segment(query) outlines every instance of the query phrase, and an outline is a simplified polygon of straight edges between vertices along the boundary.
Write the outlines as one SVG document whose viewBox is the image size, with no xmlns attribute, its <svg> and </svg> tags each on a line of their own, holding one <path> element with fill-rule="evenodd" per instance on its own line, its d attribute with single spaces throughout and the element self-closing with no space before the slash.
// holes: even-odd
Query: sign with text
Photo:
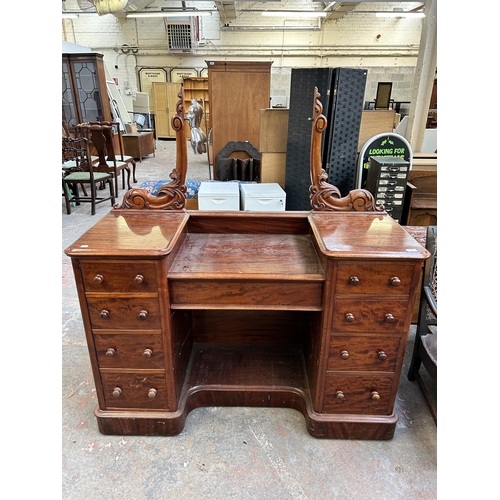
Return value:
<svg viewBox="0 0 500 500">
<path fill-rule="evenodd" d="M 410 163 L 410 170 L 413 159 L 412 149 L 408 141 L 401 135 L 393 133 L 384 133 L 371 137 L 365 144 L 360 151 L 358 161 L 356 188 L 364 188 L 366 181 L 370 164 L 370 156 L 382 156 L 399 157 Z"/>
</svg>

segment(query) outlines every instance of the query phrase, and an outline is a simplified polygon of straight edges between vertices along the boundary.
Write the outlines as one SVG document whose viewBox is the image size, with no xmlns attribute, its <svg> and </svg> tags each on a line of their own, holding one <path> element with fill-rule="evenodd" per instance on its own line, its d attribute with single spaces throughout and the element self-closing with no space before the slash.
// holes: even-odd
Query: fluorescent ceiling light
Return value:
<svg viewBox="0 0 500 500">
<path fill-rule="evenodd" d="M 62 18 L 77 18 L 80 16 L 76 13 L 69 13 L 63 12 L 62 14 Z"/>
<path fill-rule="evenodd" d="M 271 11 L 263 11 L 262 14 L 264 16 L 282 17 L 293 18 L 309 18 L 326 17 L 328 13 L 324 11 L 287 11 L 281 10 L 275 11 Z"/>
<path fill-rule="evenodd" d="M 207 16 L 211 16 L 213 12 L 209 11 L 187 10 L 180 10 L 176 11 L 163 11 L 141 12 L 131 13 L 127 14 L 126 18 L 137 18 L 174 17 L 185 17 L 192 16 L 190 17 Z"/>
<path fill-rule="evenodd" d="M 413 12 L 393 11 L 389 11 L 387 12 L 376 12 L 376 17 L 383 17 L 404 18 L 421 18 L 425 17 L 425 13 L 417 12 Z"/>
</svg>

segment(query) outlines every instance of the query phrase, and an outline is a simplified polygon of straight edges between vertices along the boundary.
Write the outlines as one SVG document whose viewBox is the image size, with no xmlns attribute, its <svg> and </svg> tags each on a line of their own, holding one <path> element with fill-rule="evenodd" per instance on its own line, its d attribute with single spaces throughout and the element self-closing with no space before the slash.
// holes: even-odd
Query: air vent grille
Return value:
<svg viewBox="0 0 500 500">
<path fill-rule="evenodd" d="M 192 51 L 192 28 L 190 24 L 172 24 L 168 23 L 167 26 L 168 41 L 169 51 Z"/>
</svg>

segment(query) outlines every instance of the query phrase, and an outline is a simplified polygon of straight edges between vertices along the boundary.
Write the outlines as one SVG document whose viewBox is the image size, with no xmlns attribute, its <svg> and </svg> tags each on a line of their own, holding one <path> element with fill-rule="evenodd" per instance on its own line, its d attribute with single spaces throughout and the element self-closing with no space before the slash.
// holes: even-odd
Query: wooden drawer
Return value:
<svg viewBox="0 0 500 500">
<path fill-rule="evenodd" d="M 332 329 L 337 332 L 356 333 L 395 333 L 402 332 L 405 324 L 408 306 L 408 300 L 387 300 L 385 301 L 361 299 L 336 299 L 334 305 L 333 310 Z"/>
<path fill-rule="evenodd" d="M 280 281 L 222 280 L 218 281 L 210 280 L 170 280 L 170 294 L 173 308 L 199 307 L 208 308 L 212 307 L 229 309 L 257 307 L 278 309 L 303 310 L 322 310 L 322 297 L 323 281 L 284 281 Z"/>
<path fill-rule="evenodd" d="M 339 376 L 334 375 L 326 377 L 325 394 L 323 407 L 323 411 L 327 413 L 336 413 L 351 414 L 349 413 L 383 415 L 388 414 L 392 382 L 392 377 L 385 377 Z"/>
<path fill-rule="evenodd" d="M 147 261 L 124 261 L 120 262 L 92 261 L 81 261 L 81 265 L 85 286 L 86 292 L 120 292 L 143 293 L 157 293 L 157 285 L 156 268 L 154 263 Z"/>
<path fill-rule="evenodd" d="M 410 291 L 410 287 L 413 279 L 414 265 L 410 264 L 406 265 L 391 263 L 338 263 L 335 294 L 369 294 L 408 295 Z"/>
<path fill-rule="evenodd" d="M 97 352 L 98 361 L 101 368 L 125 368 L 148 369 L 165 369 L 162 339 L 161 335 L 141 334 L 100 334 L 94 336 L 94 340 Z"/>
<path fill-rule="evenodd" d="M 369 370 L 373 371 L 394 372 L 400 343 L 400 336 L 339 336 L 335 335 L 331 337 L 330 348 L 327 366 L 327 370 L 332 371 L 357 370 L 362 371 Z"/>
<path fill-rule="evenodd" d="M 112 297 L 87 297 L 88 308 L 93 329 L 107 329 L 150 330 L 160 328 L 160 317 L 158 299 L 155 297 L 122 297 L 118 298 Z"/>
<path fill-rule="evenodd" d="M 101 371 L 101 378 L 105 401 L 106 409 L 118 408 L 121 409 L 168 409 L 168 400 L 164 373 L 138 372 L 130 372 L 122 373 Z"/>
</svg>

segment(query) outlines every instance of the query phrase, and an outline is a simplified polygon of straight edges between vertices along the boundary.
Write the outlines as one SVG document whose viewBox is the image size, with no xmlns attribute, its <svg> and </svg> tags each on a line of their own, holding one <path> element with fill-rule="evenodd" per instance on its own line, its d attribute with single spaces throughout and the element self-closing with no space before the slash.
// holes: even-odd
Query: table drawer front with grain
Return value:
<svg viewBox="0 0 500 500">
<path fill-rule="evenodd" d="M 337 298 L 334 303 L 333 311 L 332 328 L 335 332 L 356 333 L 402 333 L 404 327 L 407 314 L 408 304 L 408 300 L 382 300 L 352 299 L 341 299 Z"/>
<path fill-rule="evenodd" d="M 367 335 L 363 336 L 337 335 L 331 337 L 327 368 L 328 371 L 349 371 L 353 370 L 366 371 L 394 372 L 396 365 L 400 342 L 401 340 L 399 336 L 371 336 Z"/>
<path fill-rule="evenodd" d="M 286 281 L 280 282 L 225 280 L 216 281 L 208 280 L 170 280 L 170 293 L 173 309 L 181 307 L 198 306 L 233 308 L 245 308 L 265 306 L 279 308 L 321 310 L 323 281 L 302 282 L 296 281 Z"/>
<path fill-rule="evenodd" d="M 163 350 L 162 338 L 160 334 L 95 334 L 94 339 L 100 368 L 124 368 L 147 369 L 165 369 L 165 362 Z"/>
<path fill-rule="evenodd" d="M 93 329 L 114 329 L 147 330 L 160 329 L 161 323 L 158 299 L 155 297 L 144 297 L 140 296 L 134 297 L 87 297 L 88 308 Z"/>
<path fill-rule="evenodd" d="M 392 377 L 346 376 L 328 375 L 326 378 L 325 393 L 323 411 L 327 413 L 358 414 L 366 414 L 383 415 L 388 414 L 390 403 L 390 397 L 392 385 Z"/>
<path fill-rule="evenodd" d="M 82 261 L 81 266 L 86 292 L 102 292 L 106 293 L 119 292 L 142 293 L 156 293 L 158 288 L 155 263 L 144 261 L 107 262 L 99 261 Z"/>
<path fill-rule="evenodd" d="M 373 294 L 396 295 L 408 295 L 410 291 L 414 270 L 414 264 L 405 265 L 394 263 L 338 263 L 335 294 Z"/>
<path fill-rule="evenodd" d="M 168 401 L 165 377 L 165 373 L 135 372 L 127 372 L 125 373 L 101 371 L 101 378 L 105 401 L 106 409 L 168 409 Z"/>
</svg>

